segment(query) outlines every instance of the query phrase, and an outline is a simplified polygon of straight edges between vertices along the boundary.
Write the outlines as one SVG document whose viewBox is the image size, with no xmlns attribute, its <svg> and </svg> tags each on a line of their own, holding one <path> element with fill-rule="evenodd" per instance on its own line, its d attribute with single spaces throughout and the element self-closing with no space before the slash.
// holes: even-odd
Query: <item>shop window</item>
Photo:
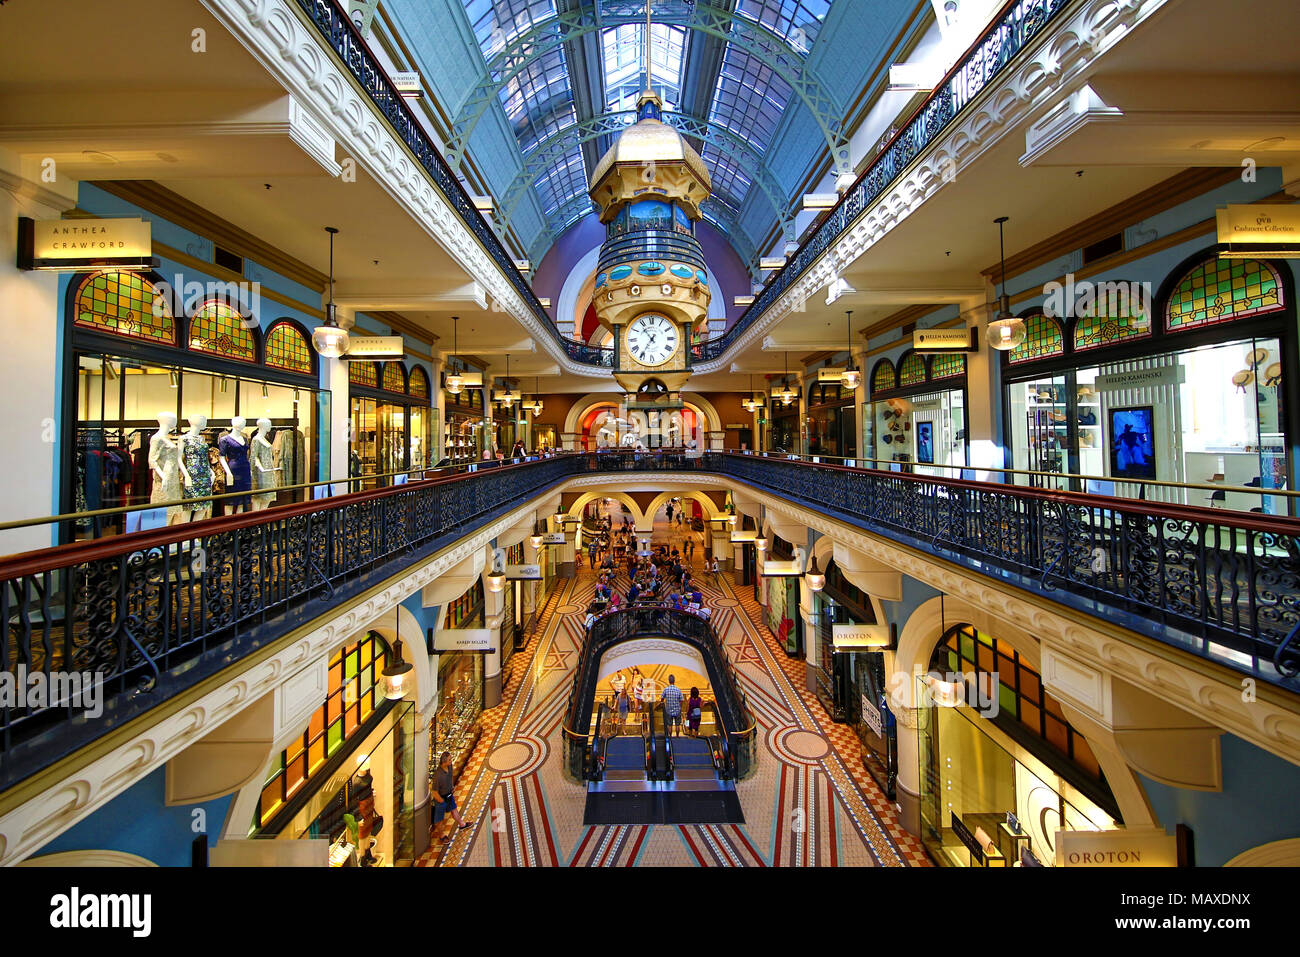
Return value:
<svg viewBox="0 0 1300 957">
<path fill-rule="evenodd" d="M 1119 342 L 1148 337 L 1152 330 L 1150 318 L 1142 309 L 1141 296 L 1127 294 L 1127 289 L 1136 287 L 1137 283 L 1115 283 L 1122 291 L 1117 295 L 1098 296 L 1089 315 L 1079 316 L 1074 320 L 1073 343 L 1075 351 L 1081 351 L 1109 346 Z"/>
<path fill-rule="evenodd" d="M 886 358 L 877 363 L 873 370 L 871 388 L 872 393 L 891 390 L 897 387 L 897 381 L 895 368 L 892 362 Z"/>
<path fill-rule="evenodd" d="M 266 336 L 266 353 L 265 364 L 276 368 L 310 375 L 313 371 L 311 350 L 306 338 L 297 327 L 287 321 L 278 321 L 272 325 Z"/>
<path fill-rule="evenodd" d="M 1061 325 L 1057 320 L 1040 312 L 1024 317 L 1026 328 L 1026 340 L 1008 353 L 1008 363 L 1015 364 L 1064 354 L 1064 337 Z"/>
<path fill-rule="evenodd" d="M 244 318 L 233 306 L 218 300 L 211 300 L 202 304 L 192 315 L 189 325 L 189 347 L 191 351 L 204 353 L 251 363 L 257 361 L 256 341 Z"/>
<path fill-rule="evenodd" d="M 1284 307 L 1282 286 L 1277 272 L 1267 263 L 1255 260 L 1225 260 L 1214 258 L 1199 265 L 1186 274 L 1169 296 L 1165 316 L 1166 329 L 1174 331 L 1230 321 L 1249 316 L 1273 312 Z"/>
<path fill-rule="evenodd" d="M 945 353 L 936 355 L 931 360 L 931 378 L 936 380 L 965 376 L 966 368 L 964 355 L 959 353 Z"/>
<path fill-rule="evenodd" d="M 374 388 L 378 387 L 379 378 L 378 369 L 375 362 L 349 362 L 349 383 Z"/>
<path fill-rule="evenodd" d="M 405 393 L 407 388 L 404 364 L 399 361 L 391 361 L 384 364 L 383 369 L 383 389 L 390 392 Z"/>
<path fill-rule="evenodd" d="M 302 736 L 283 750 L 264 785 L 258 810 L 257 827 L 262 828 L 304 787 L 346 740 L 362 727 L 383 700 L 382 671 L 387 662 L 388 646 L 376 632 L 370 632 L 361 641 L 338 650 L 331 658 L 328 669 L 329 690 L 326 701 L 314 714 Z"/>
<path fill-rule="evenodd" d="M 89 274 L 81 283 L 76 295 L 76 325 L 137 339 L 174 345 L 176 340 L 174 319 L 165 298 L 158 294 L 151 282 L 134 272 L 103 272 Z"/>
<path fill-rule="evenodd" d="M 419 398 L 428 399 L 430 394 L 429 378 L 422 368 L 417 366 L 410 371 L 408 393 L 412 396 Z"/>
<path fill-rule="evenodd" d="M 444 618 L 444 629 L 474 627 L 477 620 L 481 619 L 484 602 L 483 584 L 481 578 L 476 583 L 459 597 L 448 603 Z"/>
<path fill-rule="evenodd" d="M 853 611 L 855 621 L 866 624 L 874 624 L 876 619 L 873 605 L 869 596 L 845 578 L 839 566 L 832 560 L 826 568 L 826 587 L 837 600 L 854 606 Z"/>
<path fill-rule="evenodd" d="M 937 649 L 931 661 L 931 669 L 975 675 L 983 688 L 983 674 L 992 675 L 998 682 L 999 713 L 992 720 L 1010 734 L 1024 738 L 1026 732 L 1068 759 L 1092 781 L 1102 781 L 1102 776 L 1095 757 L 1080 734 L 1067 723 L 1059 703 L 1044 690 L 1040 677 L 1009 644 L 979 631 L 968 625 L 960 625 L 951 629 Z"/>
<path fill-rule="evenodd" d="M 911 352 L 902 359 L 898 369 L 898 384 L 900 388 L 925 383 L 927 376 L 925 358 L 919 353 Z"/>
</svg>

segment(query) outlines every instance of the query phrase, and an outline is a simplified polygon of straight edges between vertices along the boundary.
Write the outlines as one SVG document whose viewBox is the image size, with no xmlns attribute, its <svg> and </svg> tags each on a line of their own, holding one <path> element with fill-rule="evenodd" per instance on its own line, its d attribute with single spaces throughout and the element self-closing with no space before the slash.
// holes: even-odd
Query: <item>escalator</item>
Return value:
<svg viewBox="0 0 1300 957">
<path fill-rule="evenodd" d="M 744 823 L 744 816 L 727 768 L 725 745 L 716 738 L 693 738 L 682 735 L 668 735 L 663 712 L 654 706 L 646 712 L 641 735 L 622 734 L 609 738 L 604 749 L 604 779 L 589 781 L 584 818 L 586 825 L 691 824 Z"/>
</svg>

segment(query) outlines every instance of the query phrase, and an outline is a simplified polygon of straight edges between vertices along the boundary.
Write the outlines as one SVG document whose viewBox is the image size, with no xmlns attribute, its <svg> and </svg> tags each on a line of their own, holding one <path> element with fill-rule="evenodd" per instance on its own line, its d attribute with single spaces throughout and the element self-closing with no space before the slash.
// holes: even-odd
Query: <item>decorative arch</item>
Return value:
<svg viewBox="0 0 1300 957">
<path fill-rule="evenodd" d="M 566 514 L 580 517 L 585 506 L 595 499 L 611 498 L 621 502 L 632 517 L 636 528 L 641 529 L 645 523 L 645 515 L 637 505 L 634 499 L 625 492 L 610 490 L 584 492 L 565 510 Z"/>
<path fill-rule="evenodd" d="M 372 361 L 354 361 L 348 363 L 349 383 L 370 388 L 379 388 L 379 369 L 378 364 Z"/>
<path fill-rule="evenodd" d="M 871 377 L 871 393 L 888 391 L 897 387 L 897 374 L 893 362 L 887 358 L 881 358 L 873 367 Z"/>
<path fill-rule="evenodd" d="M 273 322 L 265 336 L 265 365 L 287 371 L 311 375 L 315 373 L 314 352 L 310 344 L 310 336 L 293 320 L 282 318 Z"/>
<path fill-rule="evenodd" d="M 676 497 L 692 499 L 700 504 L 706 516 L 711 519 L 721 513 L 716 504 L 707 495 L 700 491 L 679 491 L 667 490 L 657 495 L 646 508 L 644 512 L 644 516 L 651 517 L 670 499 Z"/>
<path fill-rule="evenodd" d="M 385 391 L 401 394 L 407 393 L 407 374 L 405 364 L 402 360 L 391 360 L 383 364 L 382 371 L 381 388 Z"/>
<path fill-rule="evenodd" d="M 76 326 L 156 343 L 175 345 L 177 341 L 175 320 L 166 297 L 159 293 L 151 277 L 130 271 L 88 273 L 75 289 L 72 308 Z"/>
<path fill-rule="evenodd" d="M 591 393 L 574 402 L 566 415 L 563 432 L 571 434 L 578 433 L 587 413 L 596 407 L 603 405 L 616 410 L 620 404 L 619 396 L 611 393 Z M 709 431 L 722 431 L 722 419 L 713 404 L 697 393 L 683 391 L 682 396 L 685 405 L 695 411 Z"/>
<path fill-rule="evenodd" d="M 1125 281 L 1096 283 L 1099 291 L 1086 315 L 1076 315 L 1070 323 L 1073 351 L 1080 352 L 1112 345 L 1132 339 L 1149 338 L 1152 334 L 1153 325 L 1148 314 L 1142 310 L 1143 303 L 1139 284 Z M 1111 290 L 1104 293 L 1100 290 Z"/>
<path fill-rule="evenodd" d="M 1252 259 L 1219 259 L 1217 255 L 1203 260 L 1184 273 L 1169 292 L 1164 307 L 1164 326 L 1167 331 L 1174 332 L 1280 311 L 1285 305 L 1283 283 L 1278 271 L 1268 262 Z"/>
<path fill-rule="evenodd" d="M 1063 328 L 1060 322 L 1054 318 L 1044 314 L 1039 308 L 1021 316 L 1026 325 L 1026 340 L 1008 353 L 1008 363 L 1014 364 L 1063 355 L 1065 351 L 1065 341 Z"/>
<path fill-rule="evenodd" d="M 192 351 L 252 364 L 258 361 L 257 337 L 249 324 L 236 308 L 221 299 L 212 299 L 204 302 L 190 316 L 188 327 L 188 348 Z"/>
<path fill-rule="evenodd" d="M 928 371 L 925 356 L 909 349 L 900 359 L 898 367 L 898 387 L 902 388 L 925 383 L 928 378 Z"/>
</svg>

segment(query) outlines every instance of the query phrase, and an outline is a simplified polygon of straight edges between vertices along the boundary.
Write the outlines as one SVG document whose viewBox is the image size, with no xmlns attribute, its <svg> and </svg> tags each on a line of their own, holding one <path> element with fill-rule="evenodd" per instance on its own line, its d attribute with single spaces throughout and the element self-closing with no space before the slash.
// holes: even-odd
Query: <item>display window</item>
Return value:
<svg viewBox="0 0 1300 957">
<path fill-rule="evenodd" d="M 808 395 L 807 416 L 808 454 L 836 458 L 854 458 L 857 454 L 856 410 L 853 390 L 846 390 L 837 382 L 810 384 Z"/>
<path fill-rule="evenodd" d="M 864 454 L 874 460 L 874 467 L 947 477 L 959 477 L 961 467 L 967 464 L 966 370 L 965 356 L 959 353 L 927 355 L 910 350 L 900 358 L 897 368 L 888 358 L 877 362 L 871 373 L 871 401 L 863 409 Z"/>
<path fill-rule="evenodd" d="M 784 453 L 800 453 L 802 449 L 802 436 L 800 426 L 798 403 L 794 402 L 788 405 L 782 400 L 772 399 L 770 405 L 769 419 L 770 425 L 767 431 L 767 447 L 764 451 Z"/>
<path fill-rule="evenodd" d="M 942 864 L 965 866 L 1054 866 L 1056 831 L 1108 829 L 1117 825 L 1118 809 L 1096 759 L 1083 736 L 1069 725 L 1058 702 L 1044 690 L 1042 679 L 1010 646 L 965 624 L 951 628 L 935 650 L 928 674 L 917 679 L 917 695 L 925 705 L 917 711 L 920 751 L 922 840 L 932 857 Z"/>
<path fill-rule="evenodd" d="M 429 766 L 432 770 L 439 766 L 439 757 L 445 751 L 452 752 L 452 763 L 457 775 L 462 771 L 480 734 L 479 718 L 483 708 L 485 673 L 484 654 L 474 652 L 455 652 L 438 654 L 438 684 L 439 706 L 434 718 Z M 462 628 L 479 628 L 484 626 L 484 591 L 480 578 L 470 589 L 448 604 L 444 612 L 443 629 Z"/>
<path fill-rule="evenodd" d="M 1084 314 L 1060 320 L 1034 309 L 1025 313 L 1027 339 L 1004 357 L 1005 423 L 1010 468 L 1028 473 L 1013 476 L 1017 484 L 1282 514 L 1294 508 L 1286 497 L 1233 491 L 1232 486 L 1287 490 L 1292 484 L 1287 427 L 1288 401 L 1285 382 L 1295 365 L 1293 314 L 1282 272 L 1267 262 L 1200 257 L 1185 263 L 1169 277 L 1151 315 L 1129 307 L 1133 297 L 1097 297 Z M 1225 486 L 1222 490 L 1170 487 L 1153 484 Z"/>
<path fill-rule="evenodd" d="M 762 576 L 766 598 L 764 605 L 764 617 L 768 628 L 788 655 L 792 657 L 798 657 L 804 654 L 803 623 L 799 607 L 800 596 L 799 577 L 770 577 Z M 793 546 L 778 536 L 772 535 L 769 549 L 771 559 L 787 561 L 794 557 Z"/>
<path fill-rule="evenodd" d="M 150 528 L 304 500 L 308 491 L 289 487 L 321 480 L 330 411 L 330 394 L 317 388 L 316 370 L 308 332 L 289 318 L 272 321 L 265 337 L 252 319 L 218 299 L 197 303 L 188 317 L 174 318 L 152 275 L 130 272 L 89 273 L 69 286 L 68 306 L 73 315 L 69 380 L 77 384 L 67 393 L 65 421 L 74 434 L 65 447 L 64 510 L 82 512 L 153 503 L 160 507 L 121 515 L 78 519 L 70 533 L 78 539 Z M 249 496 L 182 508 L 165 504 L 182 498 L 248 490 Z"/>
<path fill-rule="evenodd" d="M 456 394 L 443 390 L 443 405 L 445 421 L 443 437 L 444 456 L 449 464 L 467 464 L 478 460 L 491 434 L 484 429 L 483 392 L 482 388 L 465 388 Z"/>
<path fill-rule="evenodd" d="M 393 483 L 396 473 L 421 470 L 432 466 L 430 455 L 433 432 L 433 419 L 430 408 L 427 375 L 418 366 L 409 371 L 402 361 L 387 362 L 357 361 L 349 363 L 349 389 L 352 433 L 349 451 L 349 472 L 351 477 L 363 479 L 362 488 L 382 487 Z"/>
</svg>

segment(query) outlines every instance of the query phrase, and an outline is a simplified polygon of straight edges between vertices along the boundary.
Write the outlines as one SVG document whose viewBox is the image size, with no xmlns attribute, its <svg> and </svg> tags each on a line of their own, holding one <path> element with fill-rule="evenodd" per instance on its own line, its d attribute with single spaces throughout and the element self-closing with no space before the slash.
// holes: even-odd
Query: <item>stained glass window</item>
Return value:
<svg viewBox="0 0 1300 957">
<path fill-rule="evenodd" d="M 873 371 L 871 389 L 873 393 L 892 389 L 897 387 L 895 367 L 890 360 L 884 359 L 877 363 Z"/>
<path fill-rule="evenodd" d="M 1118 342 L 1151 336 L 1152 327 L 1145 303 L 1147 298 L 1140 290 L 1139 284 L 1122 282 L 1096 283 L 1097 291 L 1093 302 L 1082 300 L 1075 305 L 1076 315 L 1073 338 L 1074 350 L 1080 351 L 1108 346 Z"/>
<path fill-rule="evenodd" d="M 1225 260 L 1214 258 L 1196 267 L 1181 280 L 1170 296 L 1166 309 L 1166 329 L 1176 331 L 1276 311 L 1284 306 L 1282 288 L 1277 274 L 1269 264 L 1254 260 Z"/>
<path fill-rule="evenodd" d="M 76 325 L 150 341 L 175 345 L 175 327 L 173 317 L 164 297 L 157 294 L 152 284 L 142 276 L 131 272 L 90 273 L 82 282 L 76 294 Z"/>
<path fill-rule="evenodd" d="M 265 364 L 269 366 L 295 372 L 310 374 L 313 370 L 311 352 L 305 337 L 292 323 L 282 321 L 274 323 L 267 335 Z"/>
<path fill-rule="evenodd" d="M 191 350 L 246 362 L 256 362 L 256 341 L 244 318 L 234 307 L 220 300 L 210 300 L 199 307 L 190 319 L 189 330 L 189 346 Z"/>
<path fill-rule="evenodd" d="M 1008 353 L 1008 363 L 1013 364 L 1064 354 L 1064 338 L 1061 325 L 1057 320 L 1041 313 L 1036 313 L 1025 317 L 1026 331 L 1026 340 Z"/>
<path fill-rule="evenodd" d="M 427 375 L 422 368 L 417 366 L 411 370 L 409 381 L 408 393 L 413 396 L 427 399 L 429 396 L 429 381 Z"/>
<path fill-rule="evenodd" d="M 912 352 L 906 355 L 901 362 L 898 370 L 899 386 L 904 387 L 922 383 L 926 381 L 926 366 L 924 358 L 920 353 Z"/>
<path fill-rule="evenodd" d="M 384 364 L 383 371 L 383 390 L 391 392 L 406 393 L 406 378 L 404 364 L 399 361 L 391 361 Z"/>
<path fill-rule="evenodd" d="M 966 373 L 965 359 L 962 353 L 944 353 L 933 356 L 931 360 L 931 379 L 944 379 L 962 376 Z"/>
<path fill-rule="evenodd" d="M 374 362 L 361 362 L 355 361 L 349 363 L 349 379 L 350 383 L 373 388 L 378 388 L 378 369 Z"/>
</svg>

